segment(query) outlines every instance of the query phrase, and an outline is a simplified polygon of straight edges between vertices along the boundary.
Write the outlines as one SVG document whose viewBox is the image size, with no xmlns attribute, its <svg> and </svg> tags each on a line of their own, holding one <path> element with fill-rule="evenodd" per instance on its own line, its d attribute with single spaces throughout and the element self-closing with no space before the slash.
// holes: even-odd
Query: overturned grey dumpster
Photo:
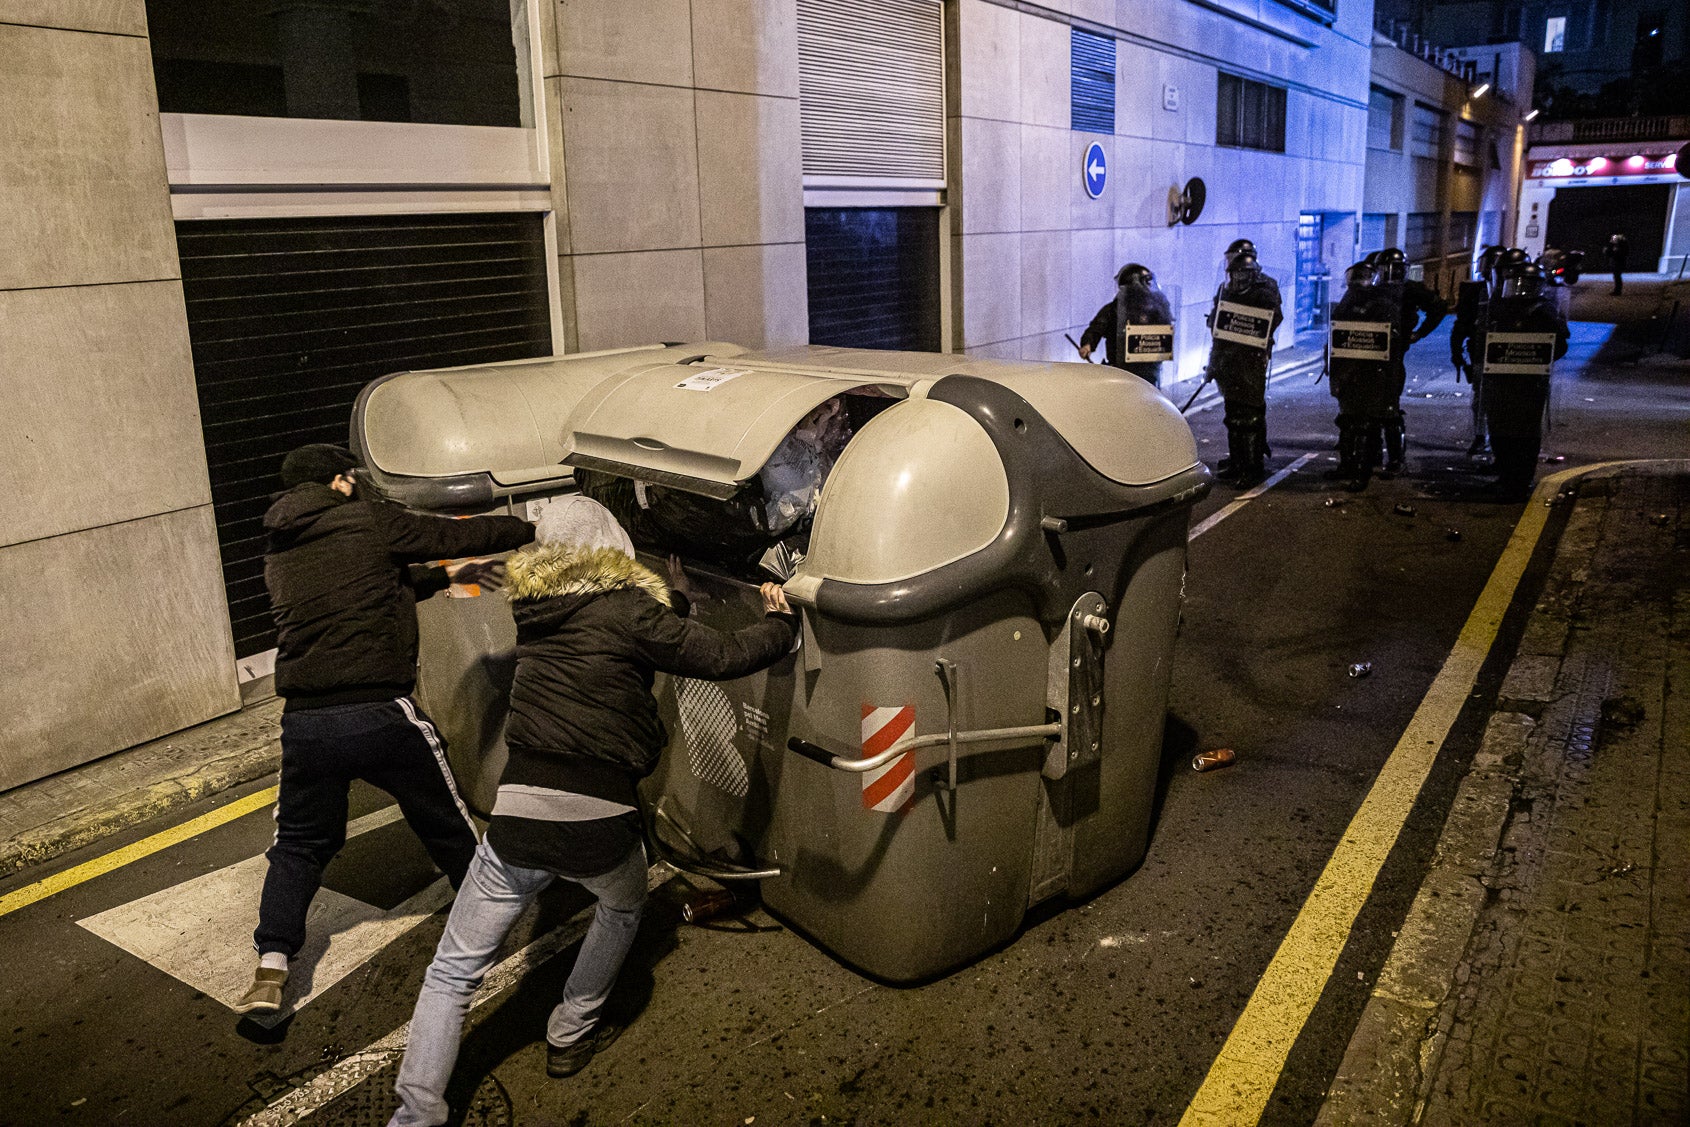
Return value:
<svg viewBox="0 0 1690 1127">
<path fill-rule="evenodd" d="M 766 672 L 734 682 L 660 682 L 671 749 L 643 788 L 657 845 L 680 867 L 726 880 L 760 880 L 765 905 L 842 959 L 879 978 L 908 982 L 941 973 L 1011 938 L 1029 906 L 1054 897 L 1084 897 L 1133 869 L 1147 846 L 1184 568 L 1189 508 L 1209 487 L 1184 419 L 1145 381 L 1111 368 L 817 348 L 760 352 L 704 345 L 389 377 L 362 396 L 353 430 L 379 484 L 411 503 L 449 511 L 536 511 L 549 496 L 578 487 L 613 507 L 651 563 L 678 551 L 704 594 L 694 613 L 727 628 L 757 617 L 756 583 L 781 577 L 804 622 L 795 654 Z M 487 810 L 501 757 L 502 694 L 515 632 L 500 601 L 480 596 L 425 604 L 420 694 L 452 743 L 453 765 L 471 805 Z"/>
</svg>

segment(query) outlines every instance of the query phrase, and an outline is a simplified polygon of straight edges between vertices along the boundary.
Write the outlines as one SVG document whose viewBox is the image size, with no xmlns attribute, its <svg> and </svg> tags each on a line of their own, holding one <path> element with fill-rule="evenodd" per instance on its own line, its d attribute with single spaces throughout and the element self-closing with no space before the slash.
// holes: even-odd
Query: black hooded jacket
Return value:
<svg viewBox="0 0 1690 1127">
<path fill-rule="evenodd" d="M 518 547 L 533 540 L 533 527 L 523 519 L 501 516 L 454 519 L 416 514 L 392 503 L 351 499 L 323 484 L 305 482 L 280 495 L 263 518 L 268 542 L 264 577 L 278 633 L 275 683 L 289 710 L 394 699 L 409 693 L 415 687 L 418 635 L 414 603 L 449 585 L 443 567 L 412 570 L 412 565 L 488 554 Z"/>
<path fill-rule="evenodd" d="M 776 614 L 730 634 L 718 631 L 676 614 L 662 578 L 614 548 L 582 552 L 563 546 L 538 546 L 510 557 L 506 589 L 517 627 L 517 659 L 506 738 L 511 757 L 500 783 L 557 789 L 634 806 L 634 783 L 653 771 L 668 737 L 652 689 L 656 671 L 715 681 L 741 677 L 771 665 L 790 650 L 796 630 L 794 617 Z"/>
</svg>

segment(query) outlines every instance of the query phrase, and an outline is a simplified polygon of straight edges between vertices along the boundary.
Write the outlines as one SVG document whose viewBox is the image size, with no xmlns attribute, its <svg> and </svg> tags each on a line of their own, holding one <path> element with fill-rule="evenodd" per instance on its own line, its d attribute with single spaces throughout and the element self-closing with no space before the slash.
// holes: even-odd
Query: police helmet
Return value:
<svg viewBox="0 0 1690 1127">
<path fill-rule="evenodd" d="M 1247 252 L 1253 255 L 1256 253 L 1256 247 L 1252 240 L 1245 238 L 1239 238 L 1230 243 L 1223 254 L 1223 260 L 1229 267 L 1234 259 L 1239 255 Z"/>
<path fill-rule="evenodd" d="M 1534 263 L 1528 261 L 1512 266 L 1503 276 L 1500 294 L 1501 298 L 1537 298 L 1542 296 L 1545 285 L 1544 273 L 1541 267 Z"/>
<path fill-rule="evenodd" d="M 1357 287 L 1371 286 L 1375 280 L 1375 272 L 1373 267 L 1366 262 L 1358 262 L 1347 268 L 1344 277 L 1346 286 Z"/>
<path fill-rule="evenodd" d="M 1391 247 L 1379 251 L 1374 264 L 1380 281 L 1387 283 L 1403 282 L 1407 276 L 1407 261 L 1405 253 L 1399 248 Z"/>
<path fill-rule="evenodd" d="M 1261 268 L 1256 254 L 1253 249 L 1244 249 L 1230 256 L 1228 261 L 1227 270 L 1228 277 L 1241 276 L 1252 278 L 1261 274 Z"/>
<path fill-rule="evenodd" d="M 1157 286 L 1154 274 L 1150 269 L 1138 263 L 1128 263 L 1120 268 L 1115 278 L 1118 286 L 1138 286 L 1148 290 L 1156 290 Z"/>
</svg>

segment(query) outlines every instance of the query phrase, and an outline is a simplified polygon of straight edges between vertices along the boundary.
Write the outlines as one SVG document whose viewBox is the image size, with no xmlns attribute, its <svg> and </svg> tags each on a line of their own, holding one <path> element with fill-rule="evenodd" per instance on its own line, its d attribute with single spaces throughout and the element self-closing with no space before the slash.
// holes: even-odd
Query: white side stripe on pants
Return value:
<svg viewBox="0 0 1690 1127">
<path fill-rule="evenodd" d="M 474 835 L 476 828 L 473 818 L 459 795 L 451 769 L 446 757 L 444 745 L 432 723 L 419 714 L 414 703 L 407 697 L 400 697 L 396 702 L 404 712 L 411 723 L 417 727 L 430 747 L 455 805 Z"/>
</svg>

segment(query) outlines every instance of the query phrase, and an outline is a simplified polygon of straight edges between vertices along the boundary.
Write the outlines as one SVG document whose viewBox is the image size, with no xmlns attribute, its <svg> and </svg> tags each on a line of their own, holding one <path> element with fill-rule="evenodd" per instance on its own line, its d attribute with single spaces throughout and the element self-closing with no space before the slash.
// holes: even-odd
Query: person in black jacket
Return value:
<svg viewBox="0 0 1690 1127">
<path fill-rule="evenodd" d="M 420 991 L 395 1088 L 401 1105 L 389 1123 L 401 1127 L 445 1123 L 450 1111 L 443 1096 L 453 1068 L 467 1008 L 506 933 L 538 893 L 558 877 L 577 882 L 598 898 L 593 921 L 547 1028 L 547 1073 L 555 1078 L 573 1075 L 621 1031 L 598 1017 L 636 933 L 646 896 L 647 871 L 635 785 L 654 770 L 668 738 L 652 690 L 655 672 L 715 680 L 738 678 L 770 666 L 790 652 L 797 624 L 779 585 L 761 585 L 764 621 L 726 634 L 689 620 L 687 599 L 635 559 L 633 544 L 608 509 L 583 495 L 555 500 L 541 516 L 536 545 L 510 557 L 506 587 L 517 629 L 516 665 L 505 736 L 510 755 L 498 788 L 491 822 L 455 904 Z"/>
<path fill-rule="evenodd" d="M 1078 349 L 1081 358 L 1088 361 L 1100 342 L 1104 345 L 1106 363 L 1140 376 L 1154 386 L 1158 385 L 1162 365 L 1160 361 L 1128 361 L 1125 326 L 1151 326 L 1166 327 L 1171 341 L 1173 324 L 1171 308 L 1150 270 L 1139 263 L 1127 263 L 1116 274 L 1117 295 L 1100 308 L 1082 335 Z"/>
<path fill-rule="evenodd" d="M 260 958 L 252 986 L 234 1007 L 238 1013 L 275 1013 L 281 1005 L 290 959 L 304 943 L 306 916 L 325 867 L 345 842 L 348 790 L 352 779 L 363 779 L 391 793 L 434 861 L 457 888 L 477 846 L 475 828 L 452 783 L 441 735 L 410 696 L 415 685 L 418 637 L 414 602 L 458 582 L 491 581 L 498 566 L 472 562 L 446 567 L 424 564 L 514 549 L 533 540 L 533 526 L 515 517 L 491 516 L 459 520 L 414 514 L 395 504 L 361 499 L 356 458 L 345 448 L 316 443 L 288 453 L 280 471 L 285 490 L 266 513 L 265 578 L 278 635 L 274 685 L 285 702 L 281 724 L 282 762 L 276 821 L 254 940 Z"/>
<path fill-rule="evenodd" d="M 1263 271 L 1252 248 L 1231 253 L 1227 257 L 1227 281 L 1217 290 L 1207 321 L 1213 337 L 1207 370 L 1222 391 L 1229 452 L 1216 469 L 1216 478 L 1247 490 L 1265 478 L 1264 459 L 1268 452 L 1265 413 L 1265 392 L 1274 336 L 1283 319 L 1281 297 L 1277 282 Z"/>
</svg>

